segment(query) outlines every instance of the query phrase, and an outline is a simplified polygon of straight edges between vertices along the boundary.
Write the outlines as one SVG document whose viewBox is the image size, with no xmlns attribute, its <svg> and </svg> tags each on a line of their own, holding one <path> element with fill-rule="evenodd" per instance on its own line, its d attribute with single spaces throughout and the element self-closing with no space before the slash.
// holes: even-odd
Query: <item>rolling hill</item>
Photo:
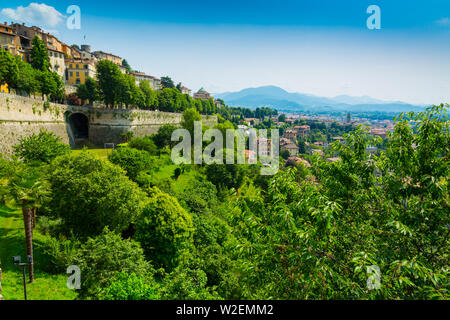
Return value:
<svg viewBox="0 0 450 320">
<path fill-rule="evenodd" d="M 253 108 L 264 107 L 268 107 L 276 109 L 280 111 L 326 111 L 373 112 L 377 111 L 384 112 L 396 112 L 419 111 L 425 110 L 423 106 L 413 105 L 401 102 L 383 101 L 366 96 L 360 97 L 354 97 L 346 95 L 342 95 L 332 98 L 321 97 L 308 94 L 287 92 L 286 90 L 275 86 L 265 86 L 261 87 L 244 89 L 238 92 L 231 92 L 214 94 L 215 97 L 223 99 L 229 106 Z"/>
</svg>

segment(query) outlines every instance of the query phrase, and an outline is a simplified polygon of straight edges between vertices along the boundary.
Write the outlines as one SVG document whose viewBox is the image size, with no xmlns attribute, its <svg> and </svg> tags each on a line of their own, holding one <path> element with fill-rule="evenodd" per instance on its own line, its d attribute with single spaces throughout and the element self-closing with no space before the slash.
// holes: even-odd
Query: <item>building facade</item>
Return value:
<svg viewBox="0 0 450 320">
<path fill-rule="evenodd" d="M 297 140 L 297 131 L 295 130 L 286 130 L 283 135 L 285 138 L 295 141 Z"/>
<path fill-rule="evenodd" d="M 53 71 L 57 73 L 61 76 L 62 79 L 64 79 L 65 71 L 66 70 L 65 63 L 65 57 L 64 52 L 55 50 L 48 48 L 48 51 L 49 59 L 51 67 L 51 71 Z"/>
<path fill-rule="evenodd" d="M 290 156 L 293 157 L 294 157 L 298 156 L 298 152 L 299 150 L 297 146 L 298 145 L 293 144 L 292 142 L 281 147 L 281 151 L 285 151 L 286 150 L 288 151 Z"/>
<path fill-rule="evenodd" d="M 94 60 L 69 59 L 67 58 L 65 62 L 66 66 L 65 77 L 65 82 L 70 85 L 74 85 L 83 84 L 86 82 L 87 77 L 96 78 L 96 61 Z"/>
<path fill-rule="evenodd" d="M 6 24 L 0 24 L 0 49 L 5 50 L 9 52 L 14 55 L 20 55 L 25 61 L 25 53 L 21 45 L 20 38 L 16 33 L 13 28 L 5 23 Z M 9 93 L 9 89 L 7 84 L 0 84 L 0 92 L 4 92 Z"/>
<path fill-rule="evenodd" d="M 141 81 L 149 81 L 150 85 L 150 87 L 154 90 L 161 90 L 161 80 L 157 78 L 150 75 L 148 75 L 142 72 L 135 72 L 129 74 L 134 77 L 136 80 L 137 85 L 139 85 Z"/>
<path fill-rule="evenodd" d="M 92 53 L 96 56 L 96 58 L 99 60 L 108 60 L 114 63 L 119 66 L 122 66 L 122 62 L 123 60 L 121 57 L 108 53 L 101 51 L 96 51 Z"/>
<path fill-rule="evenodd" d="M 213 100 L 213 97 L 203 88 L 201 88 L 198 92 L 194 93 L 194 99 L 201 99 L 208 100 L 212 98 Z"/>
<path fill-rule="evenodd" d="M 294 130 L 296 130 L 299 137 L 303 137 L 303 138 L 309 135 L 310 133 L 310 126 L 308 125 L 304 125 L 302 126 L 298 126 L 294 127 Z"/>
</svg>

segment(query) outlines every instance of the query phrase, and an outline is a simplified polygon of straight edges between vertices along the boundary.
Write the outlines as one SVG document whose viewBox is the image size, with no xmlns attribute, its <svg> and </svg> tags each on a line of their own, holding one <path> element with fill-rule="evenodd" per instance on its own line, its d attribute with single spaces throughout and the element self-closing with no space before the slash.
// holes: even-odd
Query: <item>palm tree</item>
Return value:
<svg viewBox="0 0 450 320">
<path fill-rule="evenodd" d="M 35 225 L 36 211 L 47 197 L 49 194 L 49 185 L 47 181 L 42 178 L 38 168 L 24 166 L 20 166 L 9 182 L 10 192 L 17 205 L 21 205 L 23 215 L 26 240 L 26 249 L 27 255 L 33 257 L 33 230 Z M 34 282 L 34 268 L 32 263 L 29 267 L 29 281 Z"/>
</svg>

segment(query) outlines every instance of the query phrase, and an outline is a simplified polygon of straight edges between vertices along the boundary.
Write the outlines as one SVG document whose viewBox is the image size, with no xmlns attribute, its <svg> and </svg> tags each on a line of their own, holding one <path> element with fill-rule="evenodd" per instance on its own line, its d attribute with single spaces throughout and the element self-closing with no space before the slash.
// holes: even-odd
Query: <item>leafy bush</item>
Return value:
<svg viewBox="0 0 450 320">
<path fill-rule="evenodd" d="M 62 226 L 66 234 L 72 234 L 84 237 L 99 235 L 106 225 L 112 230 L 119 232 L 125 229 L 136 220 L 141 211 L 145 199 L 145 195 L 138 186 L 127 178 L 122 169 L 85 151 L 75 155 L 73 154 L 60 157 L 51 163 L 48 177 L 52 187 L 53 195 L 52 199 L 47 206 L 53 214 L 62 219 Z"/>
<path fill-rule="evenodd" d="M 207 278 L 205 273 L 201 270 L 179 267 L 167 276 L 161 289 L 161 295 L 163 299 L 172 300 L 216 300 L 220 298 L 214 288 L 207 288 Z"/>
<path fill-rule="evenodd" d="M 177 265 L 183 253 L 191 247 L 192 243 L 194 230 L 191 216 L 181 207 L 176 199 L 162 192 L 158 188 L 151 189 L 152 194 L 150 199 L 137 222 L 137 227 L 136 238 L 141 244 L 148 259 L 152 260 L 156 267 L 163 267 L 170 269 Z"/>
<path fill-rule="evenodd" d="M 167 146 L 172 147 L 173 147 L 174 143 L 174 142 L 171 141 L 172 134 L 177 128 L 177 127 L 171 124 L 167 124 L 162 126 L 161 126 L 156 134 L 152 136 L 152 138 L 158 148 L 161 149 Z"/>
<path fill-rule="evenodd" d="M 152 138 L 148 137 L 138 138 L 133 138 L 128 144 L 129 147 L 132 148 L 139 150 L 146 151 L 151 155 L 153 155 L 157 154 L 157 148 Z"/>
<path fill-rule="evenodd" d="M 138 276 L 134 273 L 130 274 L 124 272 L 120 272 L 111 280 L 111 284 L 107 287 L 101 290 L 99 297 L 102 300 L 140 300 L 138 301 L 147 300 L 160 300 L 159 290 L 159 286 L 152 278 L 148 277 Z"/>
<path fill-rule="evenodd" d="M 242 165 L 232 164 L 213 164 L 206 166 L 205 172 L 209 181 L 210 181 L 219 189 L 226 188 L 228 189 L 233 188 L 238 189 L 242 184 L 244 180 L 245 174 L 244 169 Z"/>
<path fill-rule="evenodd" d="M 74 241 L 60 238 L 56 238 L 48 236 L 44 238 L 43 242 L 38 242 L 36 247 L 41 251 L 46 258 L 40 261 L 44 261 L 41 267 L 45 272 L 52 274 L 58 274 L 65 273 L 67 267 L 73 264 L 76 259 L 80 245 L 79 241 Z"/>
<path fill-rule="evenodd" d="M 18 145 L 14 146 L 15 154 L 22 158 L 26 162 L 32 162 L 36 161 L 40 162 L 49 163 L 54 159 L 59 156 L 61 156 L 70 153 L 70 146 L 63 143 L 61 143 L 61 138 L 57 136 L 52 132 L 48 132 L 41 130 L 39 134 L 33 134 L 24 138 L 20 139 Z"/>
<path fill-rule="evenodd" d="M 181 203 L 184 203 L 188 209 L 192 212 L 197 213 L 204 213 L 204 212 L 214 208 L 218 203 L 217 195 L 217 191 L 215 187 L 212 183 L 208 181 L 204 181 L 194 180 L 179 194 L 177 194 L 177 197 Z"/>
<path fill-rule="evenodd" d="M 80 297 L 85 298 L 97 298 L 101 295 L 102 289 L 111 286 L 113 279 L 121 272 L 138 276 L 144 276 L 152 272 L 151 266 L 145 261 L 143 252 L 139 244 L 134 241 L 121 239 L 121 236 L 105 228 L 101 234 L 95 238 L 89 238 L 79 251 L 74 263 L 80 267 L 82 276 L 81 283 Z M 114 292 L 112 287 L 109 292 Z"/>
<path fill-rule="evenodd" d="M 134 149 L 130 147 L 122 147 L 109 154 L 108 158 L 111 162 L 118 165 L 126 171 L 128 176 L 131 180 L 135 181 L 139 173 L 147 171 L 152 168 L 152 160 L 150 156 L 147 152 Z"/>
</svg>

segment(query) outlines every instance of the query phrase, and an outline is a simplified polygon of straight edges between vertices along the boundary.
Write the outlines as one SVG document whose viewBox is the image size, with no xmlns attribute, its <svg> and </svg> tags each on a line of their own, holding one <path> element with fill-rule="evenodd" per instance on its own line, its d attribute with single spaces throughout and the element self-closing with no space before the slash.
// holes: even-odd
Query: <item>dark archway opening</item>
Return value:
<svg viewBox="0 0 450 320">
<path fill-rule="evenodd" d="M 89 121 L 87 116 L 83 114 L 79 113 L 76 113 L 69 116 L 69 121 L 73 135 L 75 140 L 80 139 L 89 139 Z"/>
</svg>

